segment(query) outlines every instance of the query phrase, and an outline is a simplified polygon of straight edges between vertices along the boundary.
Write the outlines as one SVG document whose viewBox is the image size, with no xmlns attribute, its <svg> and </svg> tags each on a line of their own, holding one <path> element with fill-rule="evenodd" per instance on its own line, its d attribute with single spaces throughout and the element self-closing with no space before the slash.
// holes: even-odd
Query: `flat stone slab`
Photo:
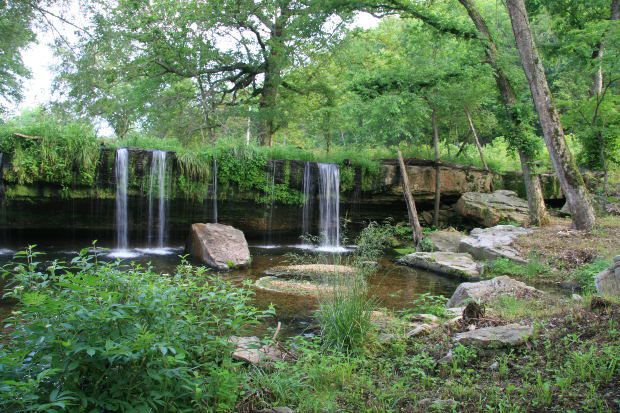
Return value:
<svg viewBox="0 0 620 413">
<path fill-rule="evenodd" d="M 459 252 L 459 246 L 461 239 L 465 237 L 465 235 L 457 231 L 453 230 L 443 230 L 439 231 L 436 231 L 429 234 L 427 236 L 431 241 L 435 250 L 445 252 Z"/>
<path fill-rule="evenodd" d="M 503 221 L 512 221 L 522 224 L 526 224 L 529 219 L 529 210 L 527 201 L 518 197 L 516 192 L 508 190 L 498 190 L 492 193 L 474 192 L 464 193 L 455 205 L 456 211 L 462 216 L 477 222 L 484 227 L 491 227 L 496 225 Z"/>
<path fill-rule="evenodd" d="M 614 257 L 611 267 L 599 273 L 595 278 L 595 284 L 597 292 L 601 295 L 606 296 L 620 296 L 620 255 Z"/>
<path fill-rule="evenodd" d="M 461 333 L 457 333 L 453 338 L 455 342 L 467 345 L 473 345 L 481 347 L 492 348 L 509 347 L 523 344 L 533 335 L 533 327 L 529 326 L 524 326 L 517 324 L 509 324 L 509 325 L 493 327 L 487 327 Z"/>
<path fill-rule="evenodd" d="M 274 267 L 265 271 L 265 274 L 269 275 L 278 276 L 301 277 L 308 277 L 326 275 L 354 275 L 356 270 L 352 266 L 340 265 L 316 264 L 307 264 L 303 265 L 298 265 L 280 266 Z"/>
<path fill-rule="evenodd" d="M 475 278 L 480 277 L 481 265 L 474 261 L 471 255 L 467 253 L 441 252 L 416 252 L 399 258 L 398 263 L 409 266 L 423 269 L 452 276 L 463 278 Z"/>
<path fill-rule="evenodd" d="M 521 256 L 519 252 L 513 245 L 514 241 L 521 236 L 533 233 L 531 229 L 513 226 L 514 225 L 498 225 L 493 227 L 484 229 L 478 228 L 472 230 L 470 235 L 461 239 L 459 245 L 459 251 L 465 253 L 469 253 L 475 258 L 481 260 L 491 260 L 502 257 L 523 263 L 528 261 Z"/>
<path fill-rule="evenodd" d="M 286 358 L 286 354 L 273 345 L 261 345 L 259 338 L 255 336 L 245 337 L 231 336 L 227 341 L 236 345 L 236 347 L 232 356 L 234 360 L 244 361 L 251 364 L 257 364 L 268 361 L 284 360 Z"/>
<path fill-rule="evenodd" d="M 466 305 L 469 300 L 477 301 L 482 303 L 487 302 L 502 296 L 510 296 L 518 298 L 529 298 L 540 297 L 543 293 L 539 290 L 524 283 L 513 279 L 507 276 L 500 276 L 492 279 L 476 282 L 466 282 L 459 285 L 446 305 L 447 308 L 458 307 Z"/>
<path fill-rule="evenodd" d="M 287 294 L 318 297 L 318 296 L 331 293 L 336 290 L 340 290 L 346 288 L 342 285 L 323 283 L 292 279 L 284 279 L 273 276 L 265 276 L 257 280 L 255 284 L 257 288 L 269 291 Z"/>
</svg>

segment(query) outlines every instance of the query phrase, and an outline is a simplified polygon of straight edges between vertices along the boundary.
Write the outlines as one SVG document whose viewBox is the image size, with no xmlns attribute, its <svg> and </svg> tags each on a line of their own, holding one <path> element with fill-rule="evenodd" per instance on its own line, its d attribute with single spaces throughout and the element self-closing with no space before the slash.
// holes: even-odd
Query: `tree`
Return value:
<svg viewBox="0 0 620 413">
<path fill-rule="evenodd" d="M 21 58 L 21 51 L 25 49 L 31 42 L 35 40 L 35 35 L 31 28 L 31 21 L 33 17 L 33 10 L 29 2 L 0 0 L 0 96 L 6 103 L 11 102 L 18 102 L 21 98 L 21 80 L 29 75 L 29 71 L 24 65 Z M 0 102 L 0 114 L 6 109 L 5 103 Z"/>
<path fill-rule="evenodd" d="M 511 21 L 516 42 L 525 74 L 527 78 L 543 132 L 543 136 L 563 192 L 566 198 L 572 214 L 573 223 L 577 229 L 586 230 L 591 230 L 595 222 L 594 212 L 585 183 L 567 146 L 562 125 L 549 88 L 541 59 L 536 48 L 530 27 L 527 11 L 523 0 L 507 0 L 506 3 Z"/>
<path fill-rule="evenodd" d="M 271 146 L 274 132 L 278 129 L 278 98 L 282 84 L 282 74 L 291 67 L 304 63 L 304 48 L 317 47 L 332 40 L 332 35 L 340 28 L 336 24 L 330 31 L 326 24 L 333 14 L 324 2 L 316 0 L 271 0 L 258 3 L 248 0 L 187 1 L 181 3 L 171 0 L 159 2 L 139 1 L 122 1 L 111 8 L 102 0 L 91 7 L 97 34 L 85 43 L 98 45 L 102 42 L 130 45 L 125 51 L 125 58 L 141 75 L 163 78 L 164 74 L 193 80 L 200 91 L 199 98 L 203 104 L 209 99 L 217 99 L 216 104 L 203 105 L 207 117 L 209 109 L 220 104 L 236 104 L 240 96 L 247 101 L 257 97 L 260 110 L 260 143 Z"/>
<path fill-rule="evenodd" d="M 517 98 L 512 83 L 499 62 L 497 48 L 492 35 L 484 19 L 475 6 L 473 0 L 459 0 L 477 29 L 485 51 L 486 61 L 493 69 L 495 81 L 506 111 L 507 118 L 513 129 L 511 142 L 518 152 L 520 159 L 528 202 L 530 223 L 534 225 L 544 225 L 548 220 L 543 194 L 539 178 L 532 171 L 532 162 L 534 155 L 535 142 L 528 136 L 527 128 L 518 112 L 517 105 Z"/>
</svg>

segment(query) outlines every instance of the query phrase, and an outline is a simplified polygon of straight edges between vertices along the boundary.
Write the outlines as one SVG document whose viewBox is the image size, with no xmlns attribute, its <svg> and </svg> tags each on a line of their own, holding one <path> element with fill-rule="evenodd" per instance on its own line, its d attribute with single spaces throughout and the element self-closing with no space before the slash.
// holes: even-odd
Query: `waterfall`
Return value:
<svg viewBox="0 0 620 413">
<path fill-rule="evenodd" d="M 272 160 L 271 163 L 272 168 L 271 169 L 271 174 L 267 178 L 268 182 L 270 179 L 270 193 L 269 191 L 270 203 L 269 212 L 267 224 L 267 245 L 272 247 L 272 231 L 273 215 L 275 192 L 275 180 L 276 166 L 276 162 Z"/>
<path fill-rule="evenodd" d="M 213 213 L 213 223 L 218 223 L 218 207 L 217 203 L 218 199 L 218 171 L 217 160 L 214 156 L 212 165 L 213 171 L 212 191 Z"/>
<path fill-rule="evenodd" d="M 310 222 L 311 218 L 312 196 L 311 191 L 312 183 L 311 166 L 312 166 L 310 162 L 305 162 L 304 168 L 303 179 L 303 189 L 304 201 L 302 213 L 302 237 L 308 237 L 310 234 L 311 228 L 311 224 Z M 305 238 L 303 238 L 302 244 L 305 245 L 309 244 L 309 241 Z"/>
<path fill-rule="evenodd" d="M 125 148 L 120 148 L 116 150 L 115 169 L 116 191 L 116 203 L 115 216 L 117 244 L 117 249 L 121 251 L 128 249 L 128 212 L 127 197 L 128 175 L 128 150 Z"/>
<path fill-rule="evenodd" d="M 321 247 L 325 249 L 340 249 L 339 209 L 339 167 L 335 164 L 330 164 L 318 163 L 319 173 L 319 200 L 320 222 Z"/>
<path fill-rule="evenodd" d="M 148 213 L 148 240 L 149 246 L 153 246 L 154 242 L 153 237 L 153 229 L 155 226 L 154 210 L 155 210 L 154 200 L 155 188 L 157 191 L 158 202 L 157 211 L 157 241 L 155 246 L 158 248 L 163 248 L 164 244 L 166 225 L 166 207 L 165 203 L 166 195 L 166 151 L 157 150 L 152 152 L 152 158 L 150 172 L 149 191 L 148 202 L 149 200 Z"/>
</svg>

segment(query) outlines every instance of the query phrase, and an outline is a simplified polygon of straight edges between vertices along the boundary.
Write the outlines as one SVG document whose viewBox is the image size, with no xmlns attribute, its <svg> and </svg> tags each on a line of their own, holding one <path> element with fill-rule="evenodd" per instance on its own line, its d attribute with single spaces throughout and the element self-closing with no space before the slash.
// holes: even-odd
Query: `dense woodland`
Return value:
<svg viewBox="0 0 620 413">
<path fill-rule="evenodd" d="M 0 334 L 0 410 L 21 411 L 253 411 L 285 404 L 300 411 L 613 411 L 619 410 L 618 302 L 605 300 L 601 314 L 589 311 L 594 277 L 617 251 L 618 218 L 608 214 L 620 191 L 620 0 L 164 0 L 22 1 L 0 0 L 0 152 L 11 155 L 11 167 L 2 178 L 11 183 L 49 182 L 70 190 L 74 184 L 92 185 L 100 146 L 174 150 L 184 178 L 207 181 L 215 159 L 220 163 L 221 177 L 258 192 L 257 199 L 270 194 L 262 171 L 268 159 L 308 160 L 352 165 L 372 176 L 381 158 L 412 157 L 468 165 L 496 172 L 519 171 L 523 174 L 531 226 L 544 227 L 556 223 L 545 205 L 538 173 L 555 173 L 570 212 L 572 229 L 588 231 L 566 245 L 588 251 L 588 259 L 563 259 L 557 244 L 540 246 L 540 255 L 525 266 L 503 261 L 490 266 L 490 275 L 508 275 L 527 280 L 547 278 L 560 285 L 562 276 L 576 280 L 586 299 L 569 305 L 556 297 L 543 301 L 500 300 L 484 324 L 525 319 L 536 322 L 536 337 L 528 349 L 494 355 L 463 346 L 451 347 L 445 335 L 435 334 L 412 343 L 409 337 L 384 341 L 373 329 L 369 314 L 377 303 L 366 298 L 364 278 L 375 271 L 363 264 L 377 259 L 388 244 L 424 248 L 420 227 L 411 239 L 407 226 L 372 224 L 355 239 L 360 248 L 350 257 L 337 259 L 360 270 L 349 291 L 320 299 L 316 338 L 293 338 L 289 358 L 264 368 L 242 367 L 232 360 L 226 338 L 273 316 L 273 311 L 253 307 L 251 292 L 183 262 L 172 276 L 163 279 L 150 268 L 103 263 L 87 249 L 72 261 L 40 268 L 35 249 L 15 256 L 25 263 L 3 270 L 12 283 L 5 297 L 23 305 L 9 321 L 12 340 Z M 42 106 L 14 112 L 31 80 L 22 55 L 32 43 L 51 41 L 58 64 L 54 66 L 53 99 Z M 424 295 L 387 330 L 395 337 L 415 309 L 447 319 L 442 298 Z M 302 203 L 301 195 L 282 192 L 270 202 Z M 438 362 L 450 348 L 450 361 Z"/>
</svg>

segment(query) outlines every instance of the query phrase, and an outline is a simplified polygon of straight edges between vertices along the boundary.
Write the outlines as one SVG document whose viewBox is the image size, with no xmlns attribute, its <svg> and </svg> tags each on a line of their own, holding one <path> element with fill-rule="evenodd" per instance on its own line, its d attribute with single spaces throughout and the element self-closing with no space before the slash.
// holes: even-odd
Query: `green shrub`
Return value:
<svg viewBox="0 0 620 413">
<path fill-rule="evenodd" d="M 19 302 L 12 316 L 7 321 L 10 333 L 7 343 L 0 350 L 0 411 L 57 411 L 61 410 L 98 411 L 218 411 L 234 409 L 242 377 L 232 364 L 228 336 L 235 334 L 271 312 L 259 312 L 248 304 L 252 294 L 249 290 L 237 288 L 217 277 L 209 276 L 204 269 L 181 264 L 174 275 L 164 276 L 136 265 L 125 266 L 118 263 L 102 263 L 85 249 L 68 264 L 55 261 L 46 270 L 40 270 L 36 254 L 31 249 L 18 255 L 27 261 L 5 269 L 13 284 L 6 296 Z"/>
<path fill-rule="evenodd" d="M 584 265 L 575 270 L 573 274 L 574 277 L 581 287 L 584 293 L 594 293 L 596 290 L 594 283 L 594 279 L 596 275 L 610 266 L 610 261 L 603 259 L 598 259 L 590 263 Z"/>
</svg>

